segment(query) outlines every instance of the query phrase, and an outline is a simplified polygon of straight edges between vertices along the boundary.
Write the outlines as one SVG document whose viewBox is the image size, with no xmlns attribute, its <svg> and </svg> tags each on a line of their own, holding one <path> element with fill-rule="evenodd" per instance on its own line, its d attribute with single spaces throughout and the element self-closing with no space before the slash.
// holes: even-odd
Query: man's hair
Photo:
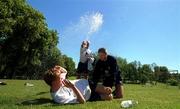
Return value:
<svg viewBox="0 0 180 109">
<path fill-rule="evenodd" d="M 54 73 L 51 69 L 47 71 L 46 71 L 44 75 L 44 81 L 50 86 L 52 86 L 52 82 L 54 81 L 55 77 Z"/>
<path fill-rule="evenodd" d="M 104 48 L 99 48 L 98 53 L 102 53 L 107 54 L 107 50 Z"/>
</svg>

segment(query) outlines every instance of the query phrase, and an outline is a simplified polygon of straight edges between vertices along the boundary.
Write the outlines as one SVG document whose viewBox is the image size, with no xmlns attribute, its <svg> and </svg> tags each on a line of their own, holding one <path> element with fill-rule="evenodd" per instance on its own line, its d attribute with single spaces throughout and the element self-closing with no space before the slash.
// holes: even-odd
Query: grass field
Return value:
<svg viewBox="0 0 180 109">
<path fill-rule="evenodd" d="M 52 109 L 103 109 L 120 109 L 120 102 L 123 100 L 133 99 L 139 102 L 139 104 L 131 108 L 134 109 L 180 109 L 180 89 L 177 87 L 168 86 L 164 84 L 158 84 L 157 86 L 153 86 L 145 85 L 147 86 L 137 85 L 125 84 L 124 86 L 125 94 L 123 99 L 119 100 L 108 101 L 88 102 L 84 104 L 66 105 L 62 105 L 54 104 L 51 100 L 48 86 L 41 80 L 6 80 L 7 84 L 8 85 L 2 86 L 0 86 L 0 109 Z M 25 81 L 26 82 L 34 83 L 34 87 L 30 87 L 24 86 Z"/>
</svg>

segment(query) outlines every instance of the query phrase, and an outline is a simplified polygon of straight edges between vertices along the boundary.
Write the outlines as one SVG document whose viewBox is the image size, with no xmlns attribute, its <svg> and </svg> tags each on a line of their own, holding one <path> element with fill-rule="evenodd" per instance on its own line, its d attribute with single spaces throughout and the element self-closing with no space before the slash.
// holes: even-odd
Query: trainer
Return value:
<svg viewBox="0 0 180 109">
<path fill-rule="evenodd" d="M 94 86 L 95 88 L 98 83 L 98 82 L 102 81 L 102 84 L 107 87 L 111 87 L 111 89 L 114 85 L 115 87 L 115 89 L 113 95 L 114 93 L 114 98 L 123 98 L 123 88 L 122 79 L 120 73 L 121 73 L 117 64 L 117 62 L 115 58 L 113 56 L 109 55 L 108 54 L 106 49 L 104 48 L 100 48 L 98 51 L 99 60 L 97 62 L 95 66 L 94 71 L 92 75 L 92 81 L 95 86 Z"/>
</svg>

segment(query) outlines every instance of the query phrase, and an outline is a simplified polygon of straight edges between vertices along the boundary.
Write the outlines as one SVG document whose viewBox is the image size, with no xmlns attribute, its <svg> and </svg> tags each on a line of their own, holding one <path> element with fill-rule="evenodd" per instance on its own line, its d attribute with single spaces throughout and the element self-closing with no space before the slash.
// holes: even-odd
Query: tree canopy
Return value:
<svg viewBox="0 0 180 109">
<path fill-rule="evenodd" d="M 0 66 L 0 73 L 1 77 L 13 78 L 15 74 L 16 75 L 23 75 L 29 78 L 33 78 L 38 77 L 46 70 L 56 64 L 59 64 L 63 66 L 68 68 L 73 71 L 75 67 L 73 60 L 65 55 L 62 55 L 60 51 L 57 47 L 58 41 L 58 34 L 56 30 L 50 30 L 47 25 L 44 17 L 43 14 L 36 10 L 26 3 L 26 0 L 0 0 Z M 68 66 L 71 64 L 72 68 Z"/>
</svg>

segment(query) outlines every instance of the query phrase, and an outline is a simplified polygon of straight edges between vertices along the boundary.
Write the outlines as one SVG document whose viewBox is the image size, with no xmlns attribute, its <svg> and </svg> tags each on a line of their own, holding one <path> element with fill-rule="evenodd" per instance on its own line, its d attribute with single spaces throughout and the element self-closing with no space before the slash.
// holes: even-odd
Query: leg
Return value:
<svg viewBox="0 0 180 109">
<path fill-rule="evenodd" d="M 118 83 L 115 87 L 115 98 L 119 99 L 117 98 L 123 98 L 123 85 L 119 84 Z"/>
<path fill-rule="evenodd" d="M 77 79 L 80 79 L 81 77 L 81 76 L 83 69 L 83 65 L 80 61 L 78 64 L 76 75 L 77 75 Z"/>
<path fill-rule="evenodd" d="M 108 95 L 112 93 L 112 89 L 110 87 L 106 87 L 102 85 L 97 85 L 95 91 L 100 94 L 107 94 Z"/>
<path fill-rule="evenodd" d="M 88 79 L 88 73 L 83 73 L 84 79 Z"/>
<path fill-rule="evenodd" d="M 98 85 L 94 85 L 93 82 L 89 81 L 89 84 L 92 91 L 90 99 L 90 101 L 105 100 L 112 100 L 113 98 L 112 93 L 112 89 L 110 87 L 106 87 L 102 85 L 96 84 Z"/>
<path fill-rule="evenodd" d="M 77 73 L 77 79 L 80 79 L 81 78 L 81 74 L 79 73 Z"/>
<path fill-rule="evenodd" d="M 87 62 L 83 64 L 83 73 L 84 79 L 88 79 L 88 73 L 89 75 L 88 67 L 88 63 Z"/>
<path fill-rule="evenodd" d="M 106 87 L 102 85 L 97 85 L 96 89 L 95 90 L 98 94 L 99 92 L 99 94 L 101 98 L 101 100 L 112 100 L 113 98 L 112 93 L 112 89 L 110 87 Z"/>
<path fill-rule="evenodd" d="M 113 95 L 111 94 L 107 95 L 109 94 L 101 94 L 100 97 L 101 95 L 101 100 L 109 100 L 109 101 L 113 99 Z"/>
</svg>

